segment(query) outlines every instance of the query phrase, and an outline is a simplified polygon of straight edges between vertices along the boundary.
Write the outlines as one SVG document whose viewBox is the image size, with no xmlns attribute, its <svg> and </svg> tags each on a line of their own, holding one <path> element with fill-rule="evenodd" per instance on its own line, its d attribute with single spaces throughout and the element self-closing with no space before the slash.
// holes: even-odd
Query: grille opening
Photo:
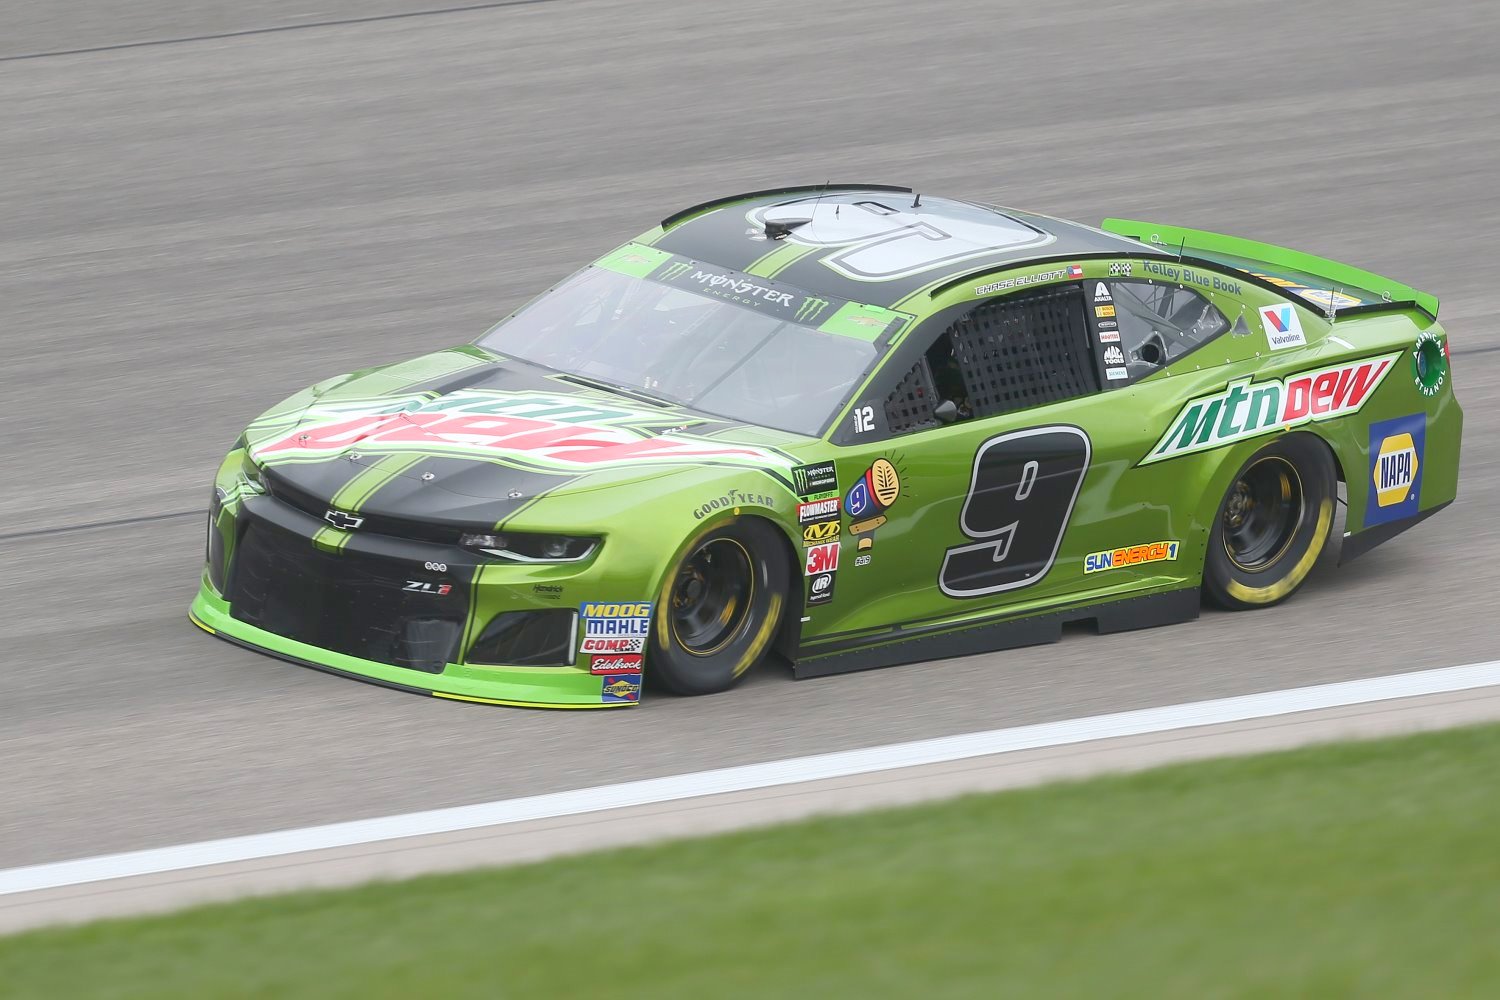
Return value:
<svg viewBox="0 0 1500 1000">
<path fill-rule="evenodd" d="M 464 662 L 475 664 L 530 666 L 567 666 L 572 664 L 576 618 L 576 612 L 570 609 L 550 609 L 535 611 L 504 612 L 494 617 L 468 652 Z"/>
</svg>

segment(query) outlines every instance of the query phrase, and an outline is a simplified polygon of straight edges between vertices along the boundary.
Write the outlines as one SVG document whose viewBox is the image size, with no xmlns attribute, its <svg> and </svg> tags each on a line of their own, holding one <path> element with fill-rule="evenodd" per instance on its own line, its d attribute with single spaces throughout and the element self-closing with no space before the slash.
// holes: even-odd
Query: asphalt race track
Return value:
<svg viewBox="0 0 1500 1000">
<path fill-rule="evenodd" d="M 64 1 L 0 11 L 0 868 L 1264 690 L 1494 659 L 1500 646 L 1500 341 L 1493 239 L 1500 226 L 1500 67 L 1493 58 L 1500 6 L 1481 3 L 1087 3 L 639 3 L 557 0 L 424 14 L 422 0 L 174 4 Z M 202 557 L 202 511 L 217 458 L 251 416 L 314 379 L 468 340 L 533 292 L 674 209 L 716 194 L 823 179 L 900 183 L 1092 221 L 1109 214 L 1168 221 L 1284 243 L 1389 274 L 1441 296 L 1466 423 L 1461 499 L 1446 513 L 1340 571 L 1327 562 L 1293 601 L 1277 609 L 1108 638 L 1072 633 L 1059 645 L 800 683 L 769 670 L 723 697 L 652 699 L 635 712 L 555 713 L 452 704 L 328 676 L 214 641 L 186 620 Z"/>
</svg>

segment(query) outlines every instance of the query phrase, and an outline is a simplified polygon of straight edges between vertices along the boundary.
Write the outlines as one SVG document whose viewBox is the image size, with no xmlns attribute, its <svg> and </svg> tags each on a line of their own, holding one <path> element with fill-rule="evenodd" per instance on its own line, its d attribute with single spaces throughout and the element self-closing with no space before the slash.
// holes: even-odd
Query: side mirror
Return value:
<svg viewBox="0 0 1500 1000">
<path fill-rule="evenodd" d="M 958 417 L 958 406 L 951 400 L 945 400 L 932 410 L 935 418 L 944 424 L 950 424 L 956 421 Z"/>
</svg>

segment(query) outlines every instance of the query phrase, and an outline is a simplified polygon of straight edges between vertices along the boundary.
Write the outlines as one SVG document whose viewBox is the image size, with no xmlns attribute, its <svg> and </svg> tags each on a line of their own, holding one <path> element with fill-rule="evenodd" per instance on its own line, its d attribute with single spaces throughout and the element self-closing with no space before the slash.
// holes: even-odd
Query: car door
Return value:
<svg viewBox="0 0 1500 1000">
<path fill-rule="evenodd" d="M 1139 317 L 1120 318 L 1112 284 L 1086 280 L 1031 287 L 942 310 L 914 330 L 852 410 L 852 421 L 833 438 L 851 445 L 837 460 L 844 515 L 843 561 L 835 597 L 809 609 L 804 636 L 873 632 L 900 622 L 906 629 L 1095 601 L 1143 589 L 1181 587 L 1193 571 L 1177 558 L 1187 526 L 1168 496 L 1152 495 L 1130 472 L 1158 431 L 1156 413 L 1175 409 L 1173 388 L 1154 376 L 1186 352 L 1139 336 Z M 1182 302 L 1159 326 L 1186 315 Z M 1107 261 L 1088 267 L 1104 275 Z"/>
</svg>

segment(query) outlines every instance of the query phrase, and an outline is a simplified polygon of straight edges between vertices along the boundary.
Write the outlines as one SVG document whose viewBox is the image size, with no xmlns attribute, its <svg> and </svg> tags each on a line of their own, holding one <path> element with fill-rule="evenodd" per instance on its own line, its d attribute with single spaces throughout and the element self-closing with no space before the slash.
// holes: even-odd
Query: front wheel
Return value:
<svg viewBox="0 0 1500 1000">
<path fill-rule="evenodd" d="M 1327 448 L 1321 441 L 1306 435 L 1291 435 L 1258 451 L 1240 470 L 1222 500 L 1211 532 L 1204 570 L 1204 591 L 1216 603 L 1233 611 L 1268 606 L 1284 601 L 1304 582 L 1324 548 L 1331 533 L 1336 492 L 1336 475 Z"/>
<path fill-rule="evenodd" d="M 790 567 L 783 540 L 772 525 L 755 519 L 737 519 L 694 538 L 675 567 L 668 573 L 658 600 L 647 668 L 652 679 L 674 693 L 693 695 L 727 690 L 766 654 L 777 631 L 786 604 L 785 589 Z"/>
</svg>

